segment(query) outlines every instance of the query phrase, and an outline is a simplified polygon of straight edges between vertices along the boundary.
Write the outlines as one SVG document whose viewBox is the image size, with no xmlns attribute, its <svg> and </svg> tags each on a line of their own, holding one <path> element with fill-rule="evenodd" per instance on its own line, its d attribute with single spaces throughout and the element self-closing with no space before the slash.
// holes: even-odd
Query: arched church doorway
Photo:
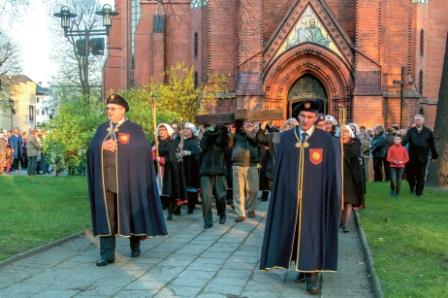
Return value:
<svg viewBox="0 0 448 298">
<path fill-rule="evenodd" d="M 320 113 L 327 114 L 328 106 L 328 100 L 327 93 L 324 86 L 319 79 L 314 76 L 310 74 L 305 74 L 298 79 L 291 87 L 288 94 L 288 117 L 297 116 L 293 115 L 294 107 L 302 101 L 309 99 L 313 99 L 317 100 L 321 102 L 321 106 Z"/>
</svg>

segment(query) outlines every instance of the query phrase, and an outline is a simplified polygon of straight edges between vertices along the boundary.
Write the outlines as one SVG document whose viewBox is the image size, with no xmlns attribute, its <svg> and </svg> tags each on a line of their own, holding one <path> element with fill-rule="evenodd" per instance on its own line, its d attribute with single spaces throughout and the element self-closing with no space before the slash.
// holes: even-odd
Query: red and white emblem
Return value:
<svg viewBox="0 0 448 298">
<path fill-rule="evenodd" d="M 118 141 L 122 144 L 128 144 L 130 140 L 130 134 L 124 133 L 118 133 Z"/>
<path fill-rule="evenodd" d="M 310 148 L 309 153 L 310 162 L 315 165 L 319 165 L 322 161 L 323 157 L 323 149 L 321 148 Z"/>
</svg>

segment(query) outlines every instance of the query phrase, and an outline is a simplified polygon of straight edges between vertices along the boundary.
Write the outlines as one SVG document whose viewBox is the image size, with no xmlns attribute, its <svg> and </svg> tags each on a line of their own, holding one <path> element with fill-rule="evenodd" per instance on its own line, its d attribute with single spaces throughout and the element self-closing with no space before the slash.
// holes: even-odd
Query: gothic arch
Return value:
<svg viewBox="0 0 448 298">
<path fill-rule="evenodd" d="M 317 78 L 323 85 L 327 94 L 328 100 L 328 112 L 336 115 L 339 104 L 343 104 L 350 110 L 353 86 L 353 78 L 350 66 L 334 53 L 327 49 L 311 43 L 307 43 L 298 46 L 287 51 L 266 66 L 263 75 L 263 83 L 266 101 L 265 104 L 266 109 L 282 109 L 284 118 L 288 117 L 287 113 L 288 103 L 288 93 L 293 84 L 301 77 L 307 73 Z"/>
</svg>

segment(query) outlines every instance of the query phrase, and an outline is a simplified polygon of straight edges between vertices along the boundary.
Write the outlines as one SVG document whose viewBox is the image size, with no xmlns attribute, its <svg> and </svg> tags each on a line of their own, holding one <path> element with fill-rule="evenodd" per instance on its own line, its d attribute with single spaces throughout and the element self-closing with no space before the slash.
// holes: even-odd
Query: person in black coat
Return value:
<svg viewBox="0 0 448 298">
<path fill-rule="evenodd" d="M 199 140 L 194 134 L 196 131 L 196 127 L 191 123 L 187 122 L 184 127 L 183 134 L 184 134 L 183 143 L 183 147 L 181 152 L 182 156 L 184 173 L 186 184 L 187 189 L 188 205 L 188 214 L 192 214 L 198 199 L 198 191 L 200 187 L 199 176 L 200 150 Z"/>
<path fill-rule="evenodd" d="M 168 208 L 168 213 L 167 220 L 173 220 L 173 214 L 180 215 L 180 205 L 181 205 L 187 202 L 187 197 L 183 165 L 178 155 L 178 146 L 176 145 L 176 141 L 171 138 L 173 130 L 169 125 L 165 123 L 158 124 L 158 147 L 152 150 L 158 149 L 158 156 L 156 157 L 156 161 L 161 167 L 163 182 L 162 193 L 163 199 Z"/>
<path fill-rule="evenodd" d="M 341 130 L 341 134 L 343 146 L 343 186 L 344 194 L 343 198 L 344 202 L 344 207 L 341 218 L 341 227 L 344 233 L 348 233 L 347 224 L 351 219 L 353 207 L 359 207 L 364 205 L 363 180 L 363 171 L 361 165 L 361 143 L 355 136 L 355 134 L 349 125 L 344 125 Z"/>
<path fill-rule="evenodd" d="M 87 173 L 92 219 L 93 235 L 100 237 L 100 251 L 101 259 L 96 262 L 97 266 L 105 266 L 115 261 L 116 235 L 130 238 L 131 257 L 138 257 L 140 253 L 140 240 L 150 236 L 163 235 L 167 234 L 155 178 L 150 146 L 144 135 L 142 128 L 137 124 L 130 121 L 125 117 L 125 113 L 129 108 L 127 102 L 120 95 L 110 95 L 107 100 L 107 110 L 109 121 L 100 125 L 89 145 L 87 153 Z"/>
<path fill-rule="evenodd" d="M 373 158 L 374 174 L 374 181 L 376 182 L 383 181 L 383 161 L 387 153 L 386 148 L 386 139 L 384 135 L 384 128 L 381 126 L 377 126 L 374 130 L 375 135 L 372 141 L 371 149 L 371 153 Z"/>
<path fill-rule="evenodd" d="M 221 126 L 209 125 L 202 138 L 200 143 L 201 149 L 201 161 L 199 174 L 200 178 L 201 194 L 204 224 L 204 230 L 213 227 L 213 222 L 211 200 L 212 195 L 214 195 L 216 202 L 216 206 L 219 218 L 219 223 L 224 224 L 226 220 L 226 216 L 227 170 L 227 159 L 226 161 L 228 146 L 228 132 L 226 126 Z"/>
<path fill-rule="evenodd" d="M 427 166 L 429 157 L 436 160 L 438 156 L 437 150 L 435 146 L 433 133 L 430 129 L 424 126 L 424 119 L 423 115 L 417 114 L 414 119 L 415 127 L 409 128 L 402 142 L 404 146 L 408 145 L 409 156 L 410 160 L 406 166 L 406 175 L 410 188 L 410 192 L 418 197 L 420 197 L 423 193 Z"/>
</svg>

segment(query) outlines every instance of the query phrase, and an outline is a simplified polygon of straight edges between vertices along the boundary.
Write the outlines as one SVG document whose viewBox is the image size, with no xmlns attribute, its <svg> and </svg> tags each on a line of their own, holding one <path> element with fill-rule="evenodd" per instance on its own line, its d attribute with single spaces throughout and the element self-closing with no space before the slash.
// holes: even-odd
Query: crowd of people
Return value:
<svg viewBox="0 0 448 298">
<path fill-rule="evenodd" d="M 37 129 L 31 128 L 26 131 L 21 132 L 19 128 L 15 127 L 10 132 L 4 129 L 0 130 L 0 175 L 11 174 L 17 174 L 22 170 L 26 171 L 27 175 L 30 176 L 45 174 L 50 174 L 50 168 L 43 151 L 43 143 L 45 135 L 45 131 Z"/>
<path fill-rule="evenodd" d="M 130 238 L 131 257 L 140 257 L 140 241 L 150 236 L 168 234 L 162 210 L 166 210 L 166 220 L 171 221 L 185 209 L 190 215 L 200 203 L 205 230 L 213 227 L 212 203 L 215 203 L 219 225 L 227 222 L 227 204 L 233 209 L 235 223 L 240 223 L 255 217 L 258 200 L 269 201 L 269 207 L 260 265 L 260 269 L 266 270 L 279 267 L 287 268 L 295 261 L 298 282 L 306 281 L 308 293 L 319 294 L 318 273 L 324 271 L 337 271 L 338 230 L 347 234 L 354 208 L 365 207 L 366 182 L 369 178 L 369 160 L 373 161 L 374 182 L 391 181 L 390 196 L 399 199 L 401 179 L 405 176 L 415 197 L 422 197 L 428 162 L 438 157 L 431 130 L 424 126 L 424 117 L 418 113 L 409 129 L 400 129 L 397 124 L 385 130 L 381 125 L 371 129 L 352 123 L 342 125 L 331 115 L 319 114 L 320 102 L 311 100 L 305 101 L 296 106 L 294 111 L 297 116 L 289 119 L 280 127 L 269 121 L 255 121 L 241 120 L 225 124 L 161 123 L 156 127 L 156 139 L 150 145 L 141 127 L 126 118 L 129 107 L 125 99 L 118 95 L 110 95 L 107 100 L 107 114 L 109 121 L 100 125 L 88 148 L 87 159 L 87 172 L 94 235 L 100 237 L 100 259 L 96 266 L 105 266 L 115 261 L 115 236 L 125 236 Z M 41 132 L 30 128 L 27 134 L 14 127 L 13 132 L 0 134 L 0 173 L 8 173 L 26 167 L 28 175 L 36 175 L 45 158 L 42 149 L 43 136 Z"/>
<path fill-rule="evenodd" d="M 281 128 L 271 124 L 267 121 L 243 121 L 225 125 L 206 125 L 198 127 L 191 123 L 185 123 L 181 132 L 177 123 L 170 124 L 162 123 L 157 127 L 159 137 L 158 146 L 153 147 L 154 155 L 159 154 L 155 159 L 162 171 L 163 189 L 162 195 L 165 206 L 168 210 L 168 221 L 175 215 L 180 215 L 180 206 L 185 203 L 188 207 L 188 213 L 192 213 L 200 198 L 207 208 L 203 209 L 206 228 L 212 227 L 212 218 L 209 208 L 213 196 L 216 200 L 220 222 L 225 222 L 225 203 L 230 204 L 237 215 L 236 222 L 245 221 L 246 217 L 254 217 L 257 195 L 261 192 L 261 200 L 266 201 L 273 185 L 277 148 L 281 133 L 300 125 L 295 117 L 287 120 Z M 316 124 L 317 128 L 325 131 L 341 142 L 343 150 L 344 191 L 345 207 L 342 216 L 342 229 L 347 232 L 346 221 L 350 219 L 353 207 L 363 207 L 369 171 L 368 160 L 372 160 L 374 182 L 390 181 L 391 185 L 390 196 L 399 199 L 401 181 L 405 176 L 409 183 L 411 192 L 418 197 L 422 196 L 428 161 L 437 158 L 437 153 L 432 132 L 424 126 L 424 116 L 416 115 L 414 123 L 407 129 L 400 129 L 397 124 L 386 130 L 380 125 L 371 130 L 353 123 L 340 127 L 336 119 L 330 115 L 319 115 Z"/>
</svg>

